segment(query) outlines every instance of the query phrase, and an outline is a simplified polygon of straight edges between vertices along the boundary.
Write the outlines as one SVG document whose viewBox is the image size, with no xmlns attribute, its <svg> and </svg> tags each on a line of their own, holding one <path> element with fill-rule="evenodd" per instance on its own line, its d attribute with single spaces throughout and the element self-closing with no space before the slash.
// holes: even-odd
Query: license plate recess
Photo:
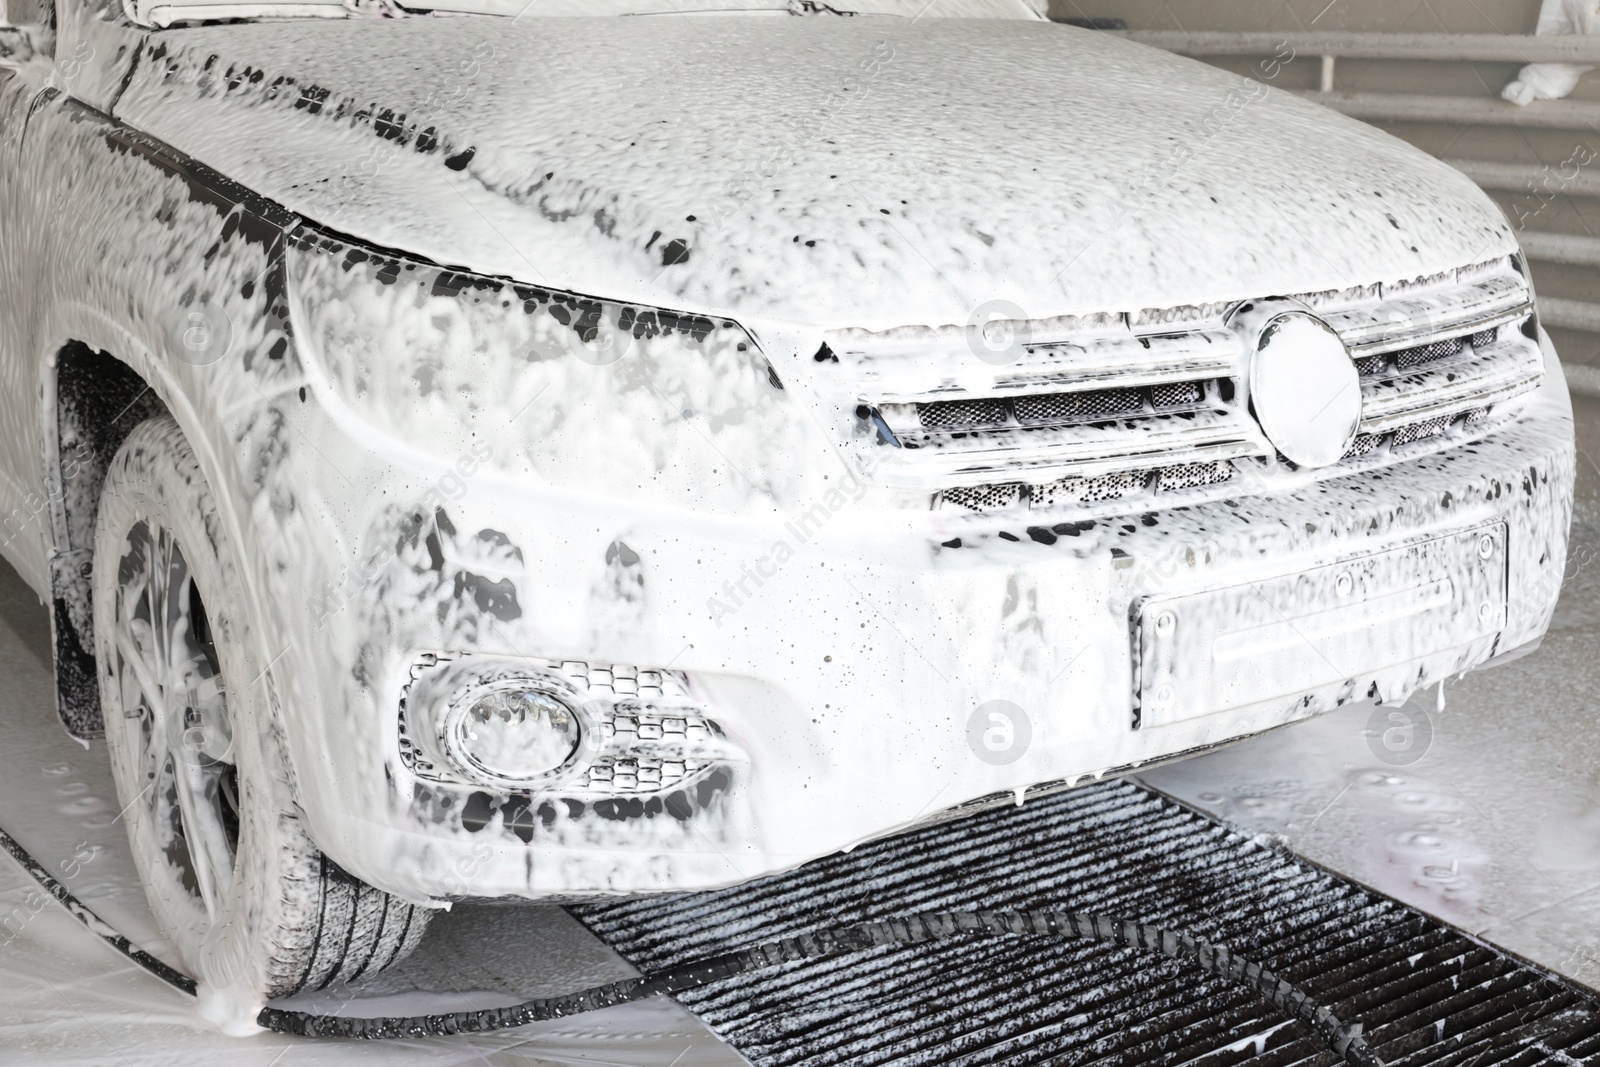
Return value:
<svg viewBox="0 0 1600 1067">
<path fill-rule="evenodd" d="M 1161 726 L 1219 712 L 1274 705 L 1304 704 L 1310 711 L 1365 697 L 1371 685 L 1405 667 L 1452 653 L 1474 653 L 1506 624 L 1507 532 L 1504 522 L 1493 522 L 1326 566 L 1197 593 L 1147 597 L 1135 604 L 1135 727 Z"/>
</svg>

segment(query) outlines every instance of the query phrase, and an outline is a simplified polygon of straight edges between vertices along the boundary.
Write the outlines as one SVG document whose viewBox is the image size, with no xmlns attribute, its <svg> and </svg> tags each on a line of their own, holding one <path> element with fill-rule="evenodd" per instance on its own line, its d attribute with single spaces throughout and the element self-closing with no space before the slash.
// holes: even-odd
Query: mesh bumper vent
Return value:
<svg viewBox="0 0 1600 1067">
<path fill-rule="evenodd" d="M 980 486 L 946 490 L 939 496 L 938 506 L 983 511 L 1019 507 L 1026 503 L 1034 509 L 1076 505 L 1089 505 L 1118 500 L 1145 493 L 1171 493 L 1223 484 L 1237 476 L 1237 469 L 1231 461 L 1212 462 L 1175 465 L 1154 470 L 1115 472 L 1094 477 L 1061 479 L 1047 484 L 1029 486 L 1018 483 Z"/>
<path fill-rule="evenodd" d="M 1022 427 L 1033 428 L 1169 414 L 1193 408 L 1206 400 L 1207 388 L 1218 389 L 1209 382 L 1194 381 L 1144 388 L 1122 388 L 1023 395 L 1013 398 L 985 398 L 924 402 L 914 406 L 919 429 L 935 433 Z"/>
</svg>

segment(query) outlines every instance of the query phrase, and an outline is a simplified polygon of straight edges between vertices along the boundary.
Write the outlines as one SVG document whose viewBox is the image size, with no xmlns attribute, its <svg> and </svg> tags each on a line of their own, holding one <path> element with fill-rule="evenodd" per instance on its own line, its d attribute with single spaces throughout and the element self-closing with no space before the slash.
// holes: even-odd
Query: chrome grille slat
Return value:
<svg viewBox="0 0 1600 1067">
<path fill-rule="evenodd" d="M 878 404 L 922 403 L 976 396 L 1013 396 L 1033 393 L 1083 391 L 1121 387 L 1139 387 L 1236 375 L 1244 352 L 1235 335 L 1219 325 L 1180 335 L 1135 335 L 1119 317 L 1116 328 L 1028 348 L 1013 362 L 997 365 L 981 362 L 960 338 L 952 339 L 930 330 L 925 346 L 911 349 L 899 341 L 879 347 L 867 344 L 852 330 L 829 336 L 829 349 L 852 366 L 857 389 Z"/>
<path fill-rule="evenodd" d="M 1019 375 L 997 379 L 996 390 L 1010 394 L 1048 390 L 1055 392 L 1090 391 L 1120 387 L 1145 387 L 1167 383 L 1177 383 L 1228 376 L 1236 370 L 1238 353 L 1228 360 L 1179 360 L 1163 366 L 1133 367 L 1121 372 L 1110 368 L 1079 374 L 1064 371 L 1052 373 L 1036 373 L 1026 377 Z"/>
<path fill-rule="evenodd" d="M 1521 277 L 1508 273 L 1463 285 L 1449 286 L 1429 291 L 1417 290 L 1369 304 L 1322 312 L 1324 318 L 1341 336 L 1357 357 L 1417 346 L 1422 343 L 1473 333 L 1523 318 L 1532 308 L 1528 289 Z"/>
<path fill-rule="evenodd" d="M 931 476 L 946 486 L 990 480 L 997 473 L 1042 480 L 1065 476 L 1090 476 L 1111 471 L 1262 454 L 1262 442 L 1242 429 L 1231 413 L 1203 411 L 1182 414 L 1139 417 L 1133 430 L 1119 436 L 1118 447 L 1109 448 L 1101 422 L 1033 429 L 980 430 L 954 435 L 901 436 L 903 448 L 884 456 L 877 470 L 886 484 L 910 487 L 922 484 Z"/>
<path fill-rule="evenodd" d="M 1542 355 L 1535 344 L 1518 333 L 1514 338 L 1478 349 L 1467 347 L 1454 356 L 1445 357 L 1391 376 L 1377 376 L 1363 381 L 1363 415 L 1360 428 L 1362 433 L 1379 433 L 1444 415 L 1453 415 L 1510 399 L 1536 388 L 1543 372 Z"/>
</svg>

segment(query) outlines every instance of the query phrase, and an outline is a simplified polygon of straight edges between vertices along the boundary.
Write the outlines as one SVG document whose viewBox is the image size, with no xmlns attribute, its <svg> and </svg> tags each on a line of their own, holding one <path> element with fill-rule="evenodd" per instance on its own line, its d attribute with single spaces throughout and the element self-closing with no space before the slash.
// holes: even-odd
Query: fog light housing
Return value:
<svg viewBox="0 0 1600 1067">
<path fill-rule="evenodd" d="M 439 787 L 556 796 L 584 805 L 627 797 L 670 797 L 749 759 L 739 743 L 728 736 L 683 672 L 626 664 L 546 659 L 515 659 L 471 653 L 428 651 L 417 653 L 401 686 L 394 751 L 398 773 Z"/>
<path fill-rule="evenodd" d="M 416 683 L 407 697 L 407 718 L 414 726 L 413 741 L 419 742 L 428 763 L 447 768 L 466 781 L 508 790 L 526 790 L 558 784 L 595 753 L 599 732 L 584 704 L 584 695 L 561 673 L 512 662 L 465 659 L 447 664 Z"/>
</svg>

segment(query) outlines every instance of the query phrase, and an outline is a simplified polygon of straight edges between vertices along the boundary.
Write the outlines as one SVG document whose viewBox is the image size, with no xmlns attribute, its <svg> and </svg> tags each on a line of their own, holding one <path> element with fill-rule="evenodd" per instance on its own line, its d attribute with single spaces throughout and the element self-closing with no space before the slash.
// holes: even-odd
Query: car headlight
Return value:
<svg viewBox="0 0 1600 1067">
<path fill-rule="evenodd" d="M 827 488 L 800 443 L 811 433 L 809 419 L 745 330 L 733 321 L 595 299 L 465 273 L 349 244 L 302 225 L 289 240 L 287 284 L 296 345 L 320 401 L 391 437 L 395 448 L 410 447 L 447 462 L 470 455 L 505 474 L 581 492 L 720 512 L 765 511 L 790 506 Z"/>
</svg>

